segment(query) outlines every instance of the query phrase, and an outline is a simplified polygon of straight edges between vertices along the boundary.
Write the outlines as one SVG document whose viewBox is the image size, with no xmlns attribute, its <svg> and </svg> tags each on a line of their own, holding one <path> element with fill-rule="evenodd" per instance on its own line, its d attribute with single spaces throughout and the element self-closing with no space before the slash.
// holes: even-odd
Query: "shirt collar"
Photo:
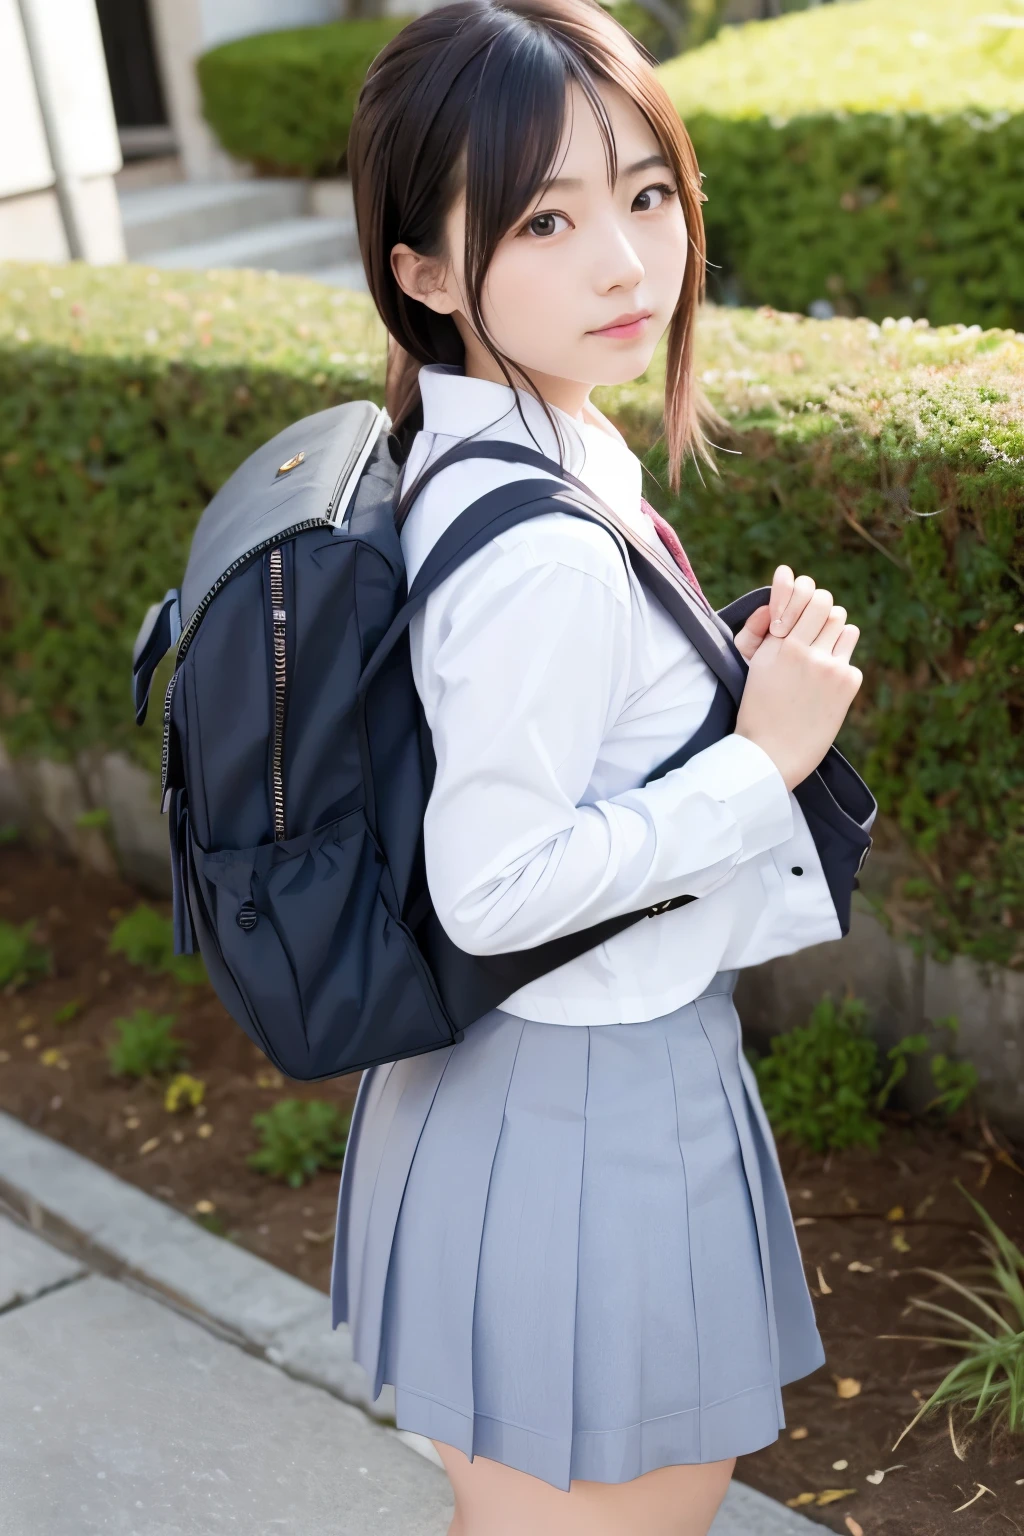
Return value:
<svg viewBox="0 0 1024 1536">
<path fill-rule="evenodd" d="M 423 408 L 423 432 L 460 439 L 476 435 L 524 445 L 556 459 L 631 522 L 648 523 L 640 509 L 643 471 L 639 460 L 622 439 L 614 436 L 601 427 L 574 417 L 557 406 L 548 404 L 559 430 L 557 438 L 540 403 L 526 390 L 466 376 L 460 365 L 428 364 L 420 367 L 418 377 Z M 517 393 L 529 431 L 514 404 Z"/>
</svg>

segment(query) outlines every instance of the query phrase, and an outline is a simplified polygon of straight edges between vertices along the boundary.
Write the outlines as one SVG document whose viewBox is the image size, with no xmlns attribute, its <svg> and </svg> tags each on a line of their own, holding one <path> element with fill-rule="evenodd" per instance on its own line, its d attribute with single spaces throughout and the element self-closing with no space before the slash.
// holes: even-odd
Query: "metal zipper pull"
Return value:
<svg viewBox="0 0 1024 1536">
<path fill-rule="evenodd" d="M 283 773 L 283 744 L 286 698 L 286 636 L 287 618 L 284 595 L 283 556 L 281 547 L 277 546 L 270 551 L 269 562 L 271 597 L 273 617 L 274 720 L 272 754 L 272 790 L 275 840 L 282 840 L 286 836 Z"/>
</svg>

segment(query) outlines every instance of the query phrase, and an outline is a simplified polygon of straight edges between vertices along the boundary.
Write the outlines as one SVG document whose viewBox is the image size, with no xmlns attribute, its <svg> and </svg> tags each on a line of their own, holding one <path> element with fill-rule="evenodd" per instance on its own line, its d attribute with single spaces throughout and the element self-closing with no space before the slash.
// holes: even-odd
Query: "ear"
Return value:
<svg viewBox="0 0 1024 1536">
<path fill-rule="evenodd" d="M 456 306 L 449 294 L 444 278 L 443 263 L 438 259 L 423 256 L 415 252 L 406 243 L 398 243 L 392 249 L 390 260 L 392 271 L 399 286 L 408 296 L 421 302 L 438 313 L 452 313 Z"/>
</svg>

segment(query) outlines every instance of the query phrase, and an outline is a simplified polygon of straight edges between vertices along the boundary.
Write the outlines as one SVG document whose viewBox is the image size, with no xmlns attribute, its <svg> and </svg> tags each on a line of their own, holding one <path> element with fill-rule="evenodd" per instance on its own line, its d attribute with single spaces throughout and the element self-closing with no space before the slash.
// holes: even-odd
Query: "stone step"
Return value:
<svg viewBox="0 0 1024 1536">
<path fill-rule="evenodd" d="M 308 183 L 295 179 L 260 179 L 219 183 L 183 182 L 120 190 L 119 199 L 128 258 L 135 261 L 166 249 L 218 238 L 308 213 Z"/>
<path fill-rule="evenodd" d="M 307 273 L 352 259 L 358 251 L 354 220 L 309 216 L 284 219 L 218 237 L 151 251 L 145 259 L 150 265 L 171 269 L 252 268 L 294 273 Z"/>
</svg>

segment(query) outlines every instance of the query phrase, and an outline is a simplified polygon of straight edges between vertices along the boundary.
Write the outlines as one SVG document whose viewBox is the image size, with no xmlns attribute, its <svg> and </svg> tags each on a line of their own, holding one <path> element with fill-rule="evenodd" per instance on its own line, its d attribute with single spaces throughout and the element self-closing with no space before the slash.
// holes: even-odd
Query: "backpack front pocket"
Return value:
<svg viewBox="0 0 1024 1536">
<path fill-rule="evenodd" d="M 360 808 L 307 834 L 246 849 L 209 851 L 194 847 L 194 870 L 205 910 L 197 916 L 201 947 L 211 939 L 250 1018 L 239 1020 L 283 1073 L 303 1081 L 355 1070 L 366 1061 L 385 1056 L 393 1039 L 397 1055 L 418 1034 L 422 1050 L 450 1042 L 451 1036 L 427 974 L 404 926 L 393 915 L 381 889 L 387 868 Z M 238 1018 L 226 988 L 221 1000 Z M 211 978 L 217 988 L 216 967 L 210 966 Z"/>
</svg>

